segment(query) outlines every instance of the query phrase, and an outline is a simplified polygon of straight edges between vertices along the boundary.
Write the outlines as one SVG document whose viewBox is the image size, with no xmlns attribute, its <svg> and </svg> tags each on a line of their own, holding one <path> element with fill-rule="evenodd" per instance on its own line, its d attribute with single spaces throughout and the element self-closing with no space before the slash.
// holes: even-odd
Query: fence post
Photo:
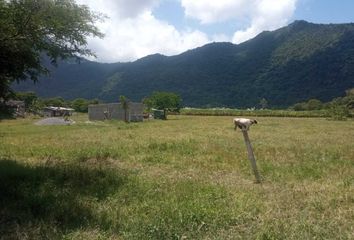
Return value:
<svg viewBox="0 0 354 240">
<path fill-rule="evenodd" d="M 253 171 L 254 174 L 256 179 L 256 183 L 261 183 L 261 178 L 257 168 L 256 161 L 254 156 L 253 151 L 250 140 L 248 135 L 248 131 L 246 129 L 242 129 L 242 131 L 244 138 L 248 153 L 248 157 L 250 161 Z"/>
</svg>

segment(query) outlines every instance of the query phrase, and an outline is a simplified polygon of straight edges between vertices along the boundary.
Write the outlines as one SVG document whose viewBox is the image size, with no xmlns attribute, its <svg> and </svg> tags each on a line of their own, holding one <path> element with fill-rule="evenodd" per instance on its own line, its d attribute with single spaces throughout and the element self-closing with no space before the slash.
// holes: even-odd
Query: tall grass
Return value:
<svg viewBox="0 0 354 240">
<path fill-rule="evenodd" d="M 34 126 L 35 119 L 4 120 L 0 122 L 0 239 L 313 239 L 353 239 L 354 213 L 354 121 L 329 121 L 319 118 L 257 118 L 259 124 L 251 127 L 250 136 L 259 168 L 264 181 L 259 185 L 253 183 L 254 178 L 247 159 L 247 154 L 241 133 L 233 130 L 232 117 L 169 116 L 167 121 L 154 120 L 141 123 L 126 123 L 115 121 L 88 123 L 86 115 L 80 115 L 75 118 L 77 124 L 70 126 Z"/>
</svg>

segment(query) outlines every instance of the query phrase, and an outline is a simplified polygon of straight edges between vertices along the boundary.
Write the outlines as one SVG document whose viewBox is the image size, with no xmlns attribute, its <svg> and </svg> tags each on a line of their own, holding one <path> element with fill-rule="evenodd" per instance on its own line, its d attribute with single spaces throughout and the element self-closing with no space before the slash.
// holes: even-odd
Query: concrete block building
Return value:
<svg viewBox="0 0 354 240">
<path fill-rule="evenodd" d="M 127 114 L 127 120 L 132 122 L 136 122 L 143 121 L 144 104 L 140 103 L 129 102 L 127 112 L 125 113 L 125 111 L 123 108 L 121 103 L 110 103 L 104 104 L 90 105 L 88 106 L 88 110 L 89 120 L 92 121 L 100 121 L 113 119 L 117 120 L 121 120 L 124 121 L 125 119 L 125 114 L 126 114 Z"/>
</svg>

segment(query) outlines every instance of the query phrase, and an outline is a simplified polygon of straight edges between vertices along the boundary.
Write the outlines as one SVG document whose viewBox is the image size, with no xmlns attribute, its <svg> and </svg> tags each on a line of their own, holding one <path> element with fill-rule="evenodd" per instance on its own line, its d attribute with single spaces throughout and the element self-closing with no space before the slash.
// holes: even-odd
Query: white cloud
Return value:
<svg viewBox="0 0 354 240">
<path fill-rule="evenodd" d="M 106 14 L 109 18 L 105 22 L 97 24 L 105 35 L 105 39 L 89 39 L 89 46 L 97 55 L 97 60 L 103 62 L 130 61 L 143 57 L 150 54 L 159 53 L 167 55 L 171 55 L 180 53 L 184 51 L 210 42 L 206 34 L 197 30 L 191 30 L 179 31 L 173 26 L 163 21 L 156 19 L 152 14 L 152 9 L 159 4 L 157 0 L 148 0 L 144 1 L 138 0 L 79 0 L 78 3 L 88 5 L 91 9 Z"/>
<path fill-rule="evenodd" d="M 198 19 L 202 24 L 207 24 L 211 23 L 220 22 L 227 20 L 239 18 L 246 16 L 250 10 L 252 6 L 253 2 L 252 0 L 181 0 L 182 7 L 185 9 L 185 15 L 189 17 Z"/>
<path fill-rule="evenodd" d="M 109 18 L 103 23 L 98 23 L 98 26 L 105 35 L 105 39 L 90 38 L 88 42 L 89 46 L 97 55 L 97 61 L 105 62 L 132 61 L 150 54 L 159 53 L 167 55 L 171 55 L 178 54 L 189 49 L 201 46 L 212 41 L 232 41 L 235 43 L 239 43 L 255 36 L 263 30 L 272 30 L 285 25 L 291 18 L 295 10 L 296 0 L 173 0 L 179 1 L 187 17 L 198 19 L 204 25 L 223 22 L 232 23 L 246 23 L 245 28 L 230 34 L 220 31 L 216 34 L 208 36 L 207 34 L 196 29 L 190 29 L 186 25 L 184 30 L 179 30 L 168 22 L 156 18 L 153 14 L 154 8 L 158 7 L 161 1 L 167 0 L 76 0 L 81 4 L 87 4 L 92 10 L 106 14 Z"/>
<path fill-rule="evenodd" d="M 251 24 L 246 30 L 241 30 L 234 33 L 233 40 L 234 43 L 239 43 L 247 40 L 254 37 L 261 32 L 265 30 L 274 30 L 287 24 L 291 18 L 295 10 L 296 0 L 284 0 L 280 1 L 272 0 L 261 0 L 257 5 L 252 17 Z"/>
<path fill-rule="evenodd" d="M 203 24 L 209 24 L 226 21 L 243 21 L 248 20 L 250 26 L 243 30 L 235 31 L 232 41 L 235 43 L 240 43 L 254 37 L 262 31 L 267 30 L 273 30 L 283 26 L 288 23 L 294 13 L 297 0 L 217 0 L 181 0 L 181 3 L 185 10 L 185 15 L 198 20 Z"/>
<path fill-rule="evenodd" d="M 123 18 L 133 18 L 145 11 L 149 11 L 154 7 L 158 6 L 160 0 L 147 0 L 141 1 L 143 0 L 75 0 L 80 4 L 84 4 L 89 6 L 91 10 L 106 13 L 111 17 L 118 18 L 116 17 Z"/>
</svg>

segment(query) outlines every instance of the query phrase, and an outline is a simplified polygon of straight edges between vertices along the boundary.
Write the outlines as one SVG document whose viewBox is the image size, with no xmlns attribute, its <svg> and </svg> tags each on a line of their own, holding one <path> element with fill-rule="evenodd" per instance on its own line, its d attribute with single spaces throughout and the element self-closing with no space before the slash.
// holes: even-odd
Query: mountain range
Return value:
<svg viewBox="0 0 354 240">
<path fill-rule="evenodd" d="M 39 96 L 46 97 L 60 96 L 66 99 L 73 99 L 81 97 L 90 99 L 95 98 L 108 102 L 118 101 L 120 95 L 124 95 L 133 101 L 138 101 L 156 91 L 164 91 L 175 92 L 182 97 L 184 106 L 199 107 L 236 107 L 240 108 L 257 106 L 262 97 L 266 99 L 271 107 L 281 108 L 313 98 L 323 101 L 328 101 L 336 97 L 342 96 L 347 89 L 354 87 L 354 24 L 315 24 L 304 21 L 296 21 L 287 26 L 273 31 L 266 31 L 261 33 L 254 38 L 238 45 L 226 42 L 220 43 L 211 43 L 175 56 L 166 56 L 158 54 L 150 55 L 132 62 L 122 63 L 101 63 L 83 60 L 80 64 L 72 61 L 60 61 L 58 68 L 51 68 L 51 76 L 41 78 L 38 84 L 27 81 L 13 87 L 18 91 L 35 91 Z"/>
</svg>

